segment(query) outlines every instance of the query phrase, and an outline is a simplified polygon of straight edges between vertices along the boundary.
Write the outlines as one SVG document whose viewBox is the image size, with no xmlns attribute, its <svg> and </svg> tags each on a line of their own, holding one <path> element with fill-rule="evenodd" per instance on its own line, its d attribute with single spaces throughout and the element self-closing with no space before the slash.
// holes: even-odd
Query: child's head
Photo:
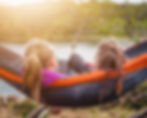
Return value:
<svg viewBox="0 0 147 118">
<path fill-rule="evenodd" d="M 102 41 L 99 46 L 98 48 L 100 53 L 101 50 L 105 51 L 106 50 L 114 50 L 120 47 L 118 43 L 113 39 L 109 39 L 111 40 Z"/>
<path fill-rule="evenodd" d="M 49 67 L 54 65 L 55 63 L 55 58 L 54 53 L 49 43 L 45 41 L 39 40 L 33 40 L 35 41 L 30 41 L 32 42 L 28 43 L 25 54 L 25 58 L 30 58 L 32 56 L 36 56 L 36 57 L 39 61 L 43 69 L 44 68 L 49 68 Z"/>
<path fill-rule="evenodd" d="M 47 69 L 52 68 L 54 67 L 56 63 L 55 58 L 53 51 L 50 46 L 48 42 L 40 40 L 35 40 L 30 42 L 29 42 L 26 49 L 24 63 L 24 81 L 25 87 L 31 91 L 32 92 L 36 90 L 34 89 L 41 85 L 40 81 L 41 83 L 42 73 L 42 69 Z"/>
<path fill-rule="evenodd" d="M 101 42 L 99 46 L 98 47 L 96 54 L 96 67 L 101 69 L 102 68 L 115 68 L 116 65 L 118 61 L 121 61 L 121 58 L 124 58 L 123 50 L 122 49 L 116 41 L 111 39 L 112 40 L 109 40 Z"/>
</svg>

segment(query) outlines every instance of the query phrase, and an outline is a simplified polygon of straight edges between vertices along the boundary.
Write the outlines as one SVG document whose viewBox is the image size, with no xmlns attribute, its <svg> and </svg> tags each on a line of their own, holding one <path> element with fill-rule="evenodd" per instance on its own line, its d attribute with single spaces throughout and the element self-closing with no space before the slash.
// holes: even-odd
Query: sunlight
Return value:
<svg viewBox="0 0 147 118">
<path fill-rule="evenodd" d="M 0 0 L 0 4 L 4 5 L 13 6 L 17 6 L 27 4 L 34 4 L 43 2 L 43 0 Z"/>
</svg>

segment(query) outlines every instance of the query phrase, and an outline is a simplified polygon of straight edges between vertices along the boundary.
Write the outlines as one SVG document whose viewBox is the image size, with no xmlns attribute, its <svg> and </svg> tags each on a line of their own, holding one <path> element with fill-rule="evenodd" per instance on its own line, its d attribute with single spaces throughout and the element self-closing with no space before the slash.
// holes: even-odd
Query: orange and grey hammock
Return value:
<svg viewBox="0 0 147 118">
<path fill-rule="evenodd" d="M 76 75 L 71 77 L 58 80 L 50 86 L 47 87 L 42 89 L 42 97 L 45 103 L 56 105 L 68 105 L 73 106 L 90 105 L 111 100 L 118 97 L 115 92 L 117 88 L 116 87 L 117 81 L 120 76 L 120 73 L 116 71 L 111 72 L 108 77 L 106 72 L 102 70 L 98 70 L 98 71 L 89 72 L 84 74 Z M 123 89 L 122 94 L 123 94 L 132 89 L 138 85 L 142 82 L 146 80 L 147 76 L 147 42 L 145 41 L 126 50 L 126 54 L 130 59 L 124 66 L 123 68 L 125 73 L 123 84 Z M 23 91 L 23 79 L 20 71 L 22 67 L 22 58 L 16 54 L 12 52 L 1 47 L 0 50 L 0 78 L 1 78 L 15 87 L 19 90 L 20 90 L 27 94 L 27 92 Z M 98 99 L 102 96 L 102 89 L 105 85 L 106 81 L 107 83 L 107 87 L 103 93 L 103 98 L 102 100 Z"/>
</svg>

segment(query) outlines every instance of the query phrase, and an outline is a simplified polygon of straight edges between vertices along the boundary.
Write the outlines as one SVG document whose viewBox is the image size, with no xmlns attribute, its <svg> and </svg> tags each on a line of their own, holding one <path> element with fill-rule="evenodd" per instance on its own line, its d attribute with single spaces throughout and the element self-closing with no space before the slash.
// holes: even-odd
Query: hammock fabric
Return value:
<svg viewBox="0 0 147 118">
<path fill-rule="evenodd" d="M 90 105 L 95 104 L 101 102 L 105 102 L 113 99 L 118 97 L 115 92 L 116 88 L 117 81 L 118 77 L 119 79 L 120 73 L 115 70 L 111 72 L 108 77 L 105 71 L 101 70 L 97 70 L 99 71 L 90 72 L 83 74 L 74 76 L 67 78 L 62 79 L 57 81 L 53 84 L 52 85 L 42 89 L 42 97 L 45 103 L 51 104 L 54 105 L 64 105 L 77 106 Z M 145 41 L 126 50 L 125 52 L 126 54 L 130 59 L 124 66 L 123 68 L 125 73 L 123 85 L 123 90 L 122 95 L 131 89 L 132 89 L 145 80 L 146 80 L 147 76 L 147 41 Z M 0 50 L 0 56 L 1 54 L 0 61 L 0 77 L 18 89 L 23 91 L 23 92 L 27 94 L 23 89 L 23 79 L 20 71 L 22 67 L 23 58 L 22 58 L 18 55 L 6 49 L 1 47 Z M 102 91 L 107 82 L 107 86 L 104 92 Z M 103 99 L 102 100 L 98 99 L 103 95 Z"/>
</svg>

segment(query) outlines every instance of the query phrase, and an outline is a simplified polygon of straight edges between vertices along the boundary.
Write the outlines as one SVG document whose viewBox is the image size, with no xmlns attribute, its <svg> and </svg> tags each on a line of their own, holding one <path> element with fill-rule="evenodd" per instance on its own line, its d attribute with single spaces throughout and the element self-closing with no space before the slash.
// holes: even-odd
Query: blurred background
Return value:
<svg viewBox="0 0 147 118">
<path fill-rule="evenodd" d="M 72 40 L 76 40 L 86 42 L 95 42 L 101 39 L 112 36 L 119 38 L 117 39 L 122 39 L 126 38 L 130 40 L 139 40 L 147 35 L 147 0 L 0 0 L 0 41 L 15 42 L 20 43 L 25 42 L 35 37 L 47 39 L 47 40 L 57 42 L 68 42 Z"/>
<path fill-rule="evenodd" d="M 25 43 L 35 38 L 37 38 L 51 42 L 55 51 L 56 56 L 61 59 L 68 59 L 71 53 L 72 43 L 76 42 L 77 47 L 76 47 L 75 51 L 79 54 L 88 62 L 93 62 L 94 56 L 98 42 L 102 40 L 108 39 L 113 37 L 120 43 L 123 48 L 125 48 L 135 43 L 147 38 L 147 0 L 0 0 L 0 44 L 9 49 L 22 56 L 24 55 L 24 51 L 26 47 Z M 132 91 L 127 95 L 123 97 L 125 99 L 125 103 L 122 107 L 119 100 L 109 104 L 103 105 L 97 105 L 85 108 L 61 108 L 61 113 L 57 115 L 51 113 L 44 118 L 114 118 L 125 118 L 130 115 L 137 112 L 143 108 L 147 106 L 147 82 L 145 82 L 137 88 Z M 0 79 L 0 111 L 3 114 L 0 114 L 0 118 L 24 118 L 38 105 L 30 100 L 26 99 L 25 95 L 24 95 Z M 21 102 L 16 100 L 21 98 Z M 53 109 L 49 105 L 49 110 Z M 1 99 L 8 97 L 8 99 Z"/>
</svg>

